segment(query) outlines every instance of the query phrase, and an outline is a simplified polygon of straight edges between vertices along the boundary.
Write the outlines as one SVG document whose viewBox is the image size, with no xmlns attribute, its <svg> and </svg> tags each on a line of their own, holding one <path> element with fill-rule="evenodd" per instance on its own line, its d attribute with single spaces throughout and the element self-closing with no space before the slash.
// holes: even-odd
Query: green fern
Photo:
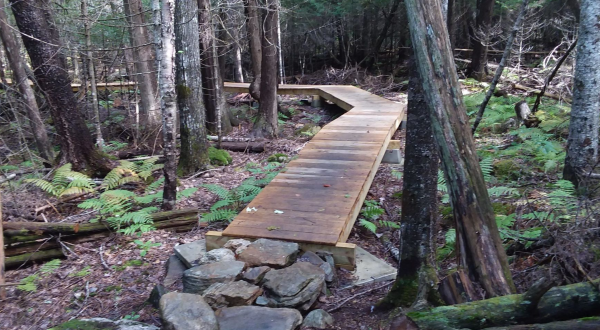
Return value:
<svg viewBox="0 0 600 330">
<path fill-rule="evenodd" d="M 93 180 L 84 174 L 72 170 L 72 164 L 66 164 L 54 170 L 54 175 L 51 181 L 49 181 L 42 179 L 28 179 L 24 181 L 31 183 L 41 189 L 45 192 L 55 197 L 60 197 L 68 195 L 77 194 L 88 192 L 93 192 L 94 183 Z"/>
<path fill-rule="evenodd" d="M 501 186 L 498 186 L 494 187 L 488 188 L 488 194 L 490 197 L 511 196 L 516 196 L 520 195 L 518 189 L 509 187 Z"/>
<path fill-rule="evenodd" d="M 378 233 L 377 232 L 377 225 L 374 223 L 370 221 L 363 219 L 359 219 L 359 224 L 364 227 L 368 230 L 374 234 Z"/>
<path fill-rule="evenodd" d="M 231 221 L 238 213 L 239 212 L 234 210 L 228 209 L 225 209 L 221 210 L 217 210 L 206 213 L 201 216 L 201 221 L 204 222 L 228 221 Z"/>
<path fill-rule="evenodd" d="M 37 282 L 44 277 L 45 277 L 52 273 L 60 267 L 61 263 L 61 259 L 54 259 L 44 264 L 40 267 L 39 271 L 22 279 L 17 287 L 20 291 L 33 292 L 37 291 Z"/>
</svg>

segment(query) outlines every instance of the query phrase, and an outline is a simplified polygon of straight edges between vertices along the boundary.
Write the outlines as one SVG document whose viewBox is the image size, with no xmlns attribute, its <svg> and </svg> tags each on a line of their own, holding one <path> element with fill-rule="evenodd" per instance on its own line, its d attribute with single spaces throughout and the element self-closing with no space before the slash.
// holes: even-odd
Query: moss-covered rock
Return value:
<svg viewBox="0 0 600 330">
<path fill-rule="evenodd" d="M 513 180 L 518 179 L 520 170 L 520 166 L 513 160 L 509 159 L 503 159 L 505 160 L 500 160 L 494 163 L 493 168 L 494 168 L 493 172 L 495 177 L 499 179 Z"/>
<path fill-rule="evenodd" d="M 269 162 L 273 162 L 282 163 L 288 160 L 288 155 L 281 153 L 277 153 L 268 157 L 267 161 Z"/>
<path fill-rule="evenodd" d="M 103 318 L 94 318 L 90 319 L 72 320 L 52 328 L 49 330 L 159 330 L 155 326 L 131 320 L 122 320 L 114 321 Z"/>
<path fill-rule="evenodd" d="M 209 147 L 208 152 L 209 157 L 211 165 L 223 166 L 231 164 L 232 160 L 231 156 L 226 150 L 218 149 L 214 147 Z"/>
<path fill-rule="evenodd" d="M 295 135 L 302 136 L 300 135 L 310 136 L 312 136 L 311 137 L 315 135 L 320 131 L 321 127 L 313 123 L 307 123 L 301 128 L 295 131 Z"/>
</svg>

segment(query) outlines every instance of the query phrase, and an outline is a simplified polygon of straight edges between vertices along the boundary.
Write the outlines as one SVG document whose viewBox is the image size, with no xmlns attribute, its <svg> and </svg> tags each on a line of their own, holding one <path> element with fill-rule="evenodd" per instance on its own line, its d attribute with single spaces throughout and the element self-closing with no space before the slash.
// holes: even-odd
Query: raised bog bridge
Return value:
<svg viewBox="0 0 600 330">
<path fill-rule="evenodd" d="M 392 137 L 403 119 L 406 105 L 388 100 L 352 86 L 332 86 L 280 85 L 277 93 L 285 95 L 308 95 L 331 101 L 347 112 L 323 127 L 300 152 L 297 158 L 291 161 L 282 172 L 273 179 L 248 206 L 252 211 L 243 210 L 223 232 L 208 232 L 206 239 L 208 250 L 218 248 L 231 238 L 244 238 L 251 239 L 266 238 L 298 242 L 304 250 L 323 250 L 332 252 L 338 265 L 348 268 L 354 268 L 354 244 L 346 243 L 375 175 Z M 247 93 L 249 84 L 239 83 L 225 83 L 225 90 L 229 92 Z"/>
</svg>

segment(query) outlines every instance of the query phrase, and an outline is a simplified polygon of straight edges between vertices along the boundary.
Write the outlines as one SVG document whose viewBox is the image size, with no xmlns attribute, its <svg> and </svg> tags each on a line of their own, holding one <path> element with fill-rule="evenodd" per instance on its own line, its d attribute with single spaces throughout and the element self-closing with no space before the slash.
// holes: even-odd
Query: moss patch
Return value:
<svg viewBox="0 0 600 330">
<path fill-rule="evenodd" d="M 493 210 L 496 215 L 505 215 L 507 216 L 515 212 L 516 207 L 514 205 L 502 203 L 492 203 Z"/>
<path fill-rule="evenodd" d="M 76 320 L 72 320 L 50 329 L 51 330 L 114 330 L 116 329 L 113 323 L 103 322 L 95 322 Z"/>
<path fill-rule="evenodd" d="M 518 179 L 520 168 L 518 164 L 514 161 L 510 159 L 506 159 L 495 162 L 493 166 L 494 170 L 494 175 L 499 179 L 513 180 Z"/>
<path fill-rule="evenodd" d="M 286 154 L 281 153 L 277 153 L 268 157 L 267 161 L 269 162 L 273 162 L 282 163 L 286 161 L 287 161 L 288 157 Z"/>
<path fill-rule="evenodd" d="M 208 150 L 209 160 L 212 165 L 223 166 L 231 164 L 232 160 L 231 156 L 227 151 L 213 147 L 210 147 Z"/>
<path fill-rule="evenodd" d="M 301 128 L 295 131 L 295 135 L 313 136 L 319 132 L 321 128 L 317 125 L 313 123 L 307 123 Z"/>
</svg>

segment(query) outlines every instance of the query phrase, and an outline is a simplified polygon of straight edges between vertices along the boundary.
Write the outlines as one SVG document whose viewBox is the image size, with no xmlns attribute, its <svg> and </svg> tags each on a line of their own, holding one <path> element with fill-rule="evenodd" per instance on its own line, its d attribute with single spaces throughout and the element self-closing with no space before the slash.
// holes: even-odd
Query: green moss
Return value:
<svg viewBox="0 0 600 330">
<path fill-rule="evenodd" d="M 231 156 L 227 151 L 213 147 L 210 147 L 208 150 L 209 160 L 212 165 L 223 166 L 231 164 L 232 160 Z"/>
<path fill-rule="evenodd" d="M 500 203 L 492 203 L 493 210 L 496 215 L 507 215 L 507 216 L 515 212 L 515 206 L 510 204 Z"/>
<path fill-rule="evenodd" d="M 114 291 L 119 292 L 123 289 L 122 288 L 120 285 L 111 285 L 113 286 L 109 286 L 104 289 L 105 292 L 110 292 Z"/>
<path fill-rule="evenodd" d="M 395 307 L 406 307 L 411 306 L 414 302 L 418 294 L 418 278 L 416 274 L 415 275 L 403 278 L 397 278 L 392 288 L 388 294 L 377 306 L 384 308 Z"/>
<path fill-rule="evenodd" d="M 143 262 L 142 260 L 132 259 L 134 260 L 129 260 L 123 264 L 126 266 L 140 266 L 144 263 Z"/>
<path fill-rule="evenodd" d="M 319 132 L 321 128 L 317 125 L 313 123 L 307 123 L 301 128 L 295 131 L 295 135 L 313 136 Z"/>
<path fill-rule="evenodd" d="M 281 163 L 285 162 L 288 158 L 289 157 L 285 154 L 281 153 L 277 153 L 268 157 L 267 161 L 270 162 L 274 162 Z"/>
<path fill-rule="evenodd" d="M 177 96 L 183 98 L 188 98 L 191 94 L 192 92 L 190 88 L 184 85 L 177 85 L 176 90 L 177 88 Z"/>
<path fill-rule="evenodd" d="M 93 322 L 87 321 L 76 320 L 72 320 L 57 326 L 49 329 L 50 330 L 116 330 L 112 323 Z"/>
<path fill-rule="evenodd" d="M 400 200 L 402 199 L 403 193 L 402 191 L 397 191 L 399 192 L 394 192 L 396 193 L 392 194 L 392 197 Z"/>
<path fill-rule="evenodd" d="M 578 321 L 600 321 L 600 317 L 596 316 L 592 316 L 594 317 L 586 317 L 578 319 Z"/>
<path fill-rule="evenodd" d="M 518 164 L 513 160 L 509 159 L 505 159 L 494 163 L 493 167 L 494 169 L 494 174 L 498 179 L 502 179 L 511 180 L 518 179 L 520 168 Z"/>
</svg>

